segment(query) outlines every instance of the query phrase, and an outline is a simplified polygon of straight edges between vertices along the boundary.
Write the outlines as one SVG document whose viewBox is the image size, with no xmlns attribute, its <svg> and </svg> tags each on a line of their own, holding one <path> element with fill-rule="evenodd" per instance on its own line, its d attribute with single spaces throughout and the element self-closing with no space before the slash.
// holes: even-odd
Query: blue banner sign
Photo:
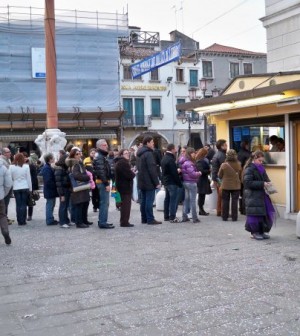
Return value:
<svg viewBox="0 0 300 336">
<path fill-rule="evenodd" d="M 168 63 L 175 61 L 179 59 L 181 55 L 181 45 L 180 41 L 165 49 L 162 51 L 144 59 L 136 63 L 131 65 L 130 67 L 133 79 L 139 77 L 144 74 L 162 66 Z"/>
</svg>

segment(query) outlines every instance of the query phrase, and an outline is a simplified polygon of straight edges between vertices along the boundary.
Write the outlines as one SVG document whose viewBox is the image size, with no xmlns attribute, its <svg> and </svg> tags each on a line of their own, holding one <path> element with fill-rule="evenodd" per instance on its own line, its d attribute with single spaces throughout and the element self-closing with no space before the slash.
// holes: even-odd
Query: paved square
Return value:
<svg viewBox="0 0 300 336">
<path fill-rule="evenodd" d="M 161 225 L 151 226 L 141 224 L 138 206 L 134 202 L 131 223 L 136 224 L 134 228 L 119 228 L 119 214 L 111 200 L 109 219 L 118 226 L 113 230 L 101 230 L 96 226 L 98 213 L 93 213 L 90 206 L 90 219 L 95 224 L 88 229 L 62 229 L 56 226 L 46 227 L 44 217 L 44 199 L 40 198 L 34 210 L 33 219 L 25 228 L 14 224 L 10 227 L 13 244 L 8 247 L 0 237 L 1 270 L 0 277 L 0 335 L 52 336 L 71 335 L 128 335 L 132 336 L 183 335 L 300 335 L 300 262 L 299 253 L 300 241 L 295 235 L 295 222 L 280 219 L 271 233 L 271 240 L 253 241 L 244 229 L 244 216 L 237 222 L 223 222 L 213 214 L 207 217 L 201 217 L 201 223 L 181 223 L 173 224 L 165 222 Z M 12 198 L 9 210 L 9 218 L 15 218 L 15 206 Z M 154 210 L 156 218 L 162 220 L 164 213 Z"/>
</svg>

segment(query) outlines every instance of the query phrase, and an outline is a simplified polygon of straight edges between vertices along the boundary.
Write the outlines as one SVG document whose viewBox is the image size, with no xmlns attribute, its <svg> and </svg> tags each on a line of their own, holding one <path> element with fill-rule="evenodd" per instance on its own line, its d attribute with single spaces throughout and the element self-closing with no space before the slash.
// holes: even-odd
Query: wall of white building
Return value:
<svg viewBox="0 0 300 336">
<path fill-rule="evenodd" d="M 150 73 L 144 74 L 141 80 L 124 80 L 123 70 L 121 70 L 121 78 L 120 82 L 121 88 L 121 104 L 123 105 L 124 98 L 143 99 L 144 103 L 145 126 L 149 132 L 156 132 L 163 138 L 165 143 L 172 143 L 183 146 L 187 144 L 189 139 L 188 122 L 184 123 L 177 117 L 176 105 L 179 99 L 184 99 L 186 103 L 189 101 L 190 73 L 191 69 L 198 71 L 198 79 L 200 79 L 200 64 L 195 66 L 192 61 L 189 62 L 182 62 L 179 66 L 177 61 L 158 68 L 158 81 L 152 81 Z M 127 147 L 135 143 L 135 139 L 146 130 L 136 126 L 134 132 L 130 127 L 125 127 L 124 134 L 123 146 Z M 160 99 L 161 105 L 161 113 L 159 117 L 152 117 L 151 99 Z M 195 124 L 191 123 L 191 133 L 201 133 L 203 138 L 203 124 Z M 178 81 L 176 77 L 176 69 L 182 69 L 183 73 L 183 81 Z M 123 60 L 122 64 L 130 65 L 129 61 Z"/>
<path fill-rule="evenodd" d="M 265 0 L 266 8 L 266 16 L 261 19 L 267 32 L 267 66 L 268 72 L 287 71 L 300 70 L 300 0 Z"/>
</svg>

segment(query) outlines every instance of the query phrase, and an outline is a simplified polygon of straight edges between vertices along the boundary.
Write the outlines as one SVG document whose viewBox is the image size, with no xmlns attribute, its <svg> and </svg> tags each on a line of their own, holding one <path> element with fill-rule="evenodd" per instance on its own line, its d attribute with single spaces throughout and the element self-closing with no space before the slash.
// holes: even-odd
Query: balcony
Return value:
<svg viewBox="0 0 300 336">
<path fill-rule="evenodd" d="M 147 115 L 142 115 L 140 116 L 124 116 L 122 120 L 123 124 L 123 127 L 142 127 L 140 128 L 150 127 L 151 125 L 151 116 Z"/>
</svg>

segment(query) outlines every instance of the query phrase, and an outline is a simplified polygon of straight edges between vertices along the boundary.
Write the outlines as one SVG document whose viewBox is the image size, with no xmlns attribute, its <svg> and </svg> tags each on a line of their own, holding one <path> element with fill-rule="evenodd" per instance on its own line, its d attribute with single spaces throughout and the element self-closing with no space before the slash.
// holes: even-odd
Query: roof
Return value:
<svg viewBox="0 0 300 336">
<path fill-rule="evenodd" d="M 226 103 L 231 103 L 236 101 L 262 97 L 269 95 L 280 94 L 285 91 L 292 91 L 299 90 L 300 86 L 300 80 L 295 80 L 297 81 L 288 82 L 276 85 L 239 92 L 223 95 L 216 97 L 197 100 L 186 103 L 176 105 L 176 110 L 187 111 L 192 111 L 197 108 L 210 106 Z M 216 110 L 219 108 L 216 105 Z"/>
<path fill-rule="evenodd" d="M 216 43 L 215 43 L 210 46 L 204 49 L 201 49 L 201 52 L 207 52 L 222 53 L 233 54 L 248 55 L 252 55 L 259 56 L 257 55 L 266 56 L 266 53 L 256 52 L 245 50 L 228 46 L 221 45 Z"/>
</svg>

